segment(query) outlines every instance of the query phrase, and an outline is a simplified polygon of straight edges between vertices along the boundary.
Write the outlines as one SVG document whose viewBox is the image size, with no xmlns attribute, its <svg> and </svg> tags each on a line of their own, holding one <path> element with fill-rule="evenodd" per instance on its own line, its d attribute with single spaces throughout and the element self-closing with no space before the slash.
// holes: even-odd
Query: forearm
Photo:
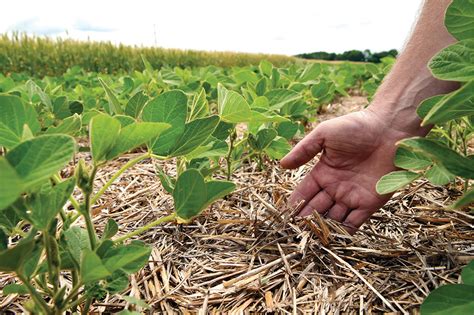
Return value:
<svg viewBox="0 0 474 315">
<path fill-rule="evenodd" d="M 424 135 L 429 131 L 429 127 L 421 128 L 419 119 L 416 113 L 416 109 L 421 102 L 428 97 L 453 91 L 458 87 L 458 83 L 438 80 L 433 77 L 427 66 L 431 58 L 443 48 L 455 42 L 454 38 L 450 35 L 444 25 L 444 16 L 447 8 L 452 0 L 426 0 L 417 23 L 410 38 L 389 75 L 385 79 L 376 94 L 369 110 L 376 112 L 392 128 L 413 135 Z"/>
</svg>

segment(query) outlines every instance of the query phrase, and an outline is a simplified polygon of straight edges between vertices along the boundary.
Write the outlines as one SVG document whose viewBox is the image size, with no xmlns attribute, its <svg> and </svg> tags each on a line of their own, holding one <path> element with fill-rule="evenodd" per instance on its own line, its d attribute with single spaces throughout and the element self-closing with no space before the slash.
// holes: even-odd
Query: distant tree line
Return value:
<svg viewBox="0 0 474 315">
<path fill-rule="evenodd" d="M 396 57 L 398 54 L 398 50 L 394 49 L 388 51 L 376 52 L 372 53 L 369 49 L 363 51 L 357 50 L 350 50 L 339 54 L 337 53 L 320 52 L 306 53 L 296 55 L 296 57 L 307 59 L 332 60 L 357 61 L 378 63 L 381 62 L 381 59 L 388 56 Z"/>
</svg>

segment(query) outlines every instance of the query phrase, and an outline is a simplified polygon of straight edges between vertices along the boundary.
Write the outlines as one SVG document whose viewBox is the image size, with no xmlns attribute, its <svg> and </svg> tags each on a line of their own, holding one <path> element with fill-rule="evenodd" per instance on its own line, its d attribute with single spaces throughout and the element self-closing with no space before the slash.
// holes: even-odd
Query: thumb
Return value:
<svg viewBox="0 0 474 315">
<path fill-rule="evenodd" d="M 306 136 L 280 161 L 280 165 L 284 168 L 289 169 L 296 168 L 308 162 L 309 161 L 322 150 L 324 141 L 321 130 L 321 125 L 318 125 L 313 131 Z"/>
</svg>

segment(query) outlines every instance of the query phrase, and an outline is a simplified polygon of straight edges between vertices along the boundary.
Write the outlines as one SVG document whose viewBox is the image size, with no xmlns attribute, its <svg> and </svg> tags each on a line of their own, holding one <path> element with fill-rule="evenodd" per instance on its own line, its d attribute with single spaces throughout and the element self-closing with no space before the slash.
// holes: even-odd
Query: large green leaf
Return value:
<svg viewBox="0 0 474 315">
<path fill-rule="evenodd" d="M 21 142 L 22 137 L 25 124 L 28 125 L 33 134 L 36 134 L 40 129 L 40 127 L 35 110 L 29 105 L 22 103 L 21 99 L 16 96 L 0 94 L 0 147 L 4 146 L 9 150 Z"/>
<path fill-rule="evenodd" d="M 75 147 L 75 143 L 72 137 L 65 135 L 43 135 L 23 142 L 11 150 L 5 157 L 14 168 L 24 184 L 24 190 L 41 183 L 62 169 L 71 159 L 73 155 Z"/>
<path fill-rule="evenodd" d="M 45 133 L 46 134 L 65 134 L 74 135 L 80 130 L 82 126 L 82 122 L 81 118 L 82 117 L 77 114 L 73 114 L 75 115 L 65 118 L 58 126 L 53 126 L 48 128 Z"/>
<path fill-rule="evenodd" d="M 402 146 L 430 157 L 432 160 L 441 165 L 454 175 L 472 179 L 474 178 L 474 163 L 469 159 L 460 155 L 444 145 L 434 140 L 422 138 L 410 138 L 400 142 L 400 146 Z"/>
<path fill-rule="evenodd" d="M 474 260 L 471 260 L 471 261 L 468 265 L 464 267 L 461 273 L 461 277 L 464 284 L 470 285 L 474 286 Z"/>
<path fill-rule="evenodd" d="M 204 208 L 208 206 L 213 202 L 227 195 L 233 191 L 235 190 L 236 186 L 234 183 L 227 181 L 210 181 L 206 183 L 207 195 L 205 204 L 203 206 Z"/>
<path fill-rule="evenodd" d="M 377 193 L 381 195 L 391 193 L 401 188 L 410 183 L 422 175 L 412 172 L 408 171 L 395 171 L 385 175 L 377 182 L 376 189 Z"/>
<path fill-rule="evenodd" d="M 447 122 L 447 121 L 465 116 L 474 115 L 474 80 L 467 83 L 458 90 L 451 93 L 445 97 L 442 98 L 439 102 L 434 105 L 425 117 L 422 124 L 424 125 L 431 124 L 439 124 Z"/>
<path fill-rule="evenodd" d="M 289 104 L 293 103 L 301 98 L 300 94 L 294 91 L 286 89 L 275 89 L 266 93 L 265 96 L 268 100 L 270 104 L 270 109 L 273 110 L 278 110 L 280 109 L 287 104 Z"/>
<path fill-rule="evenodd" d="M 209 113 L 209 106 L 208 102 L 206 98 L 206 92 L 204 88 L 201 88 L 198 93 L 194 95 L 192 100 L 191 105 L 189 108 L 188 118 L 187 122 L 192 121 L 198 118 L 202 118 L 208 115 Z"/>
<path fill-rule="evenodd" d="M 248 139 L 248 141 L 250 145 L 254 150 L 258 151 L 262 151 L 270 145 L 270 144 L 277 135 L 277 134 L 276 130 L 268 128 L 264 128 L 264 129 L 259 130 L 255 136 L 253 134 L 249 134 Z"/>
<path fill-rule="evenodd" d="M 209 205 L 216 200 L 226 195 L 235 189 L 235 184 L 227 181 L 210 181 L 206 183 L 201 173 L 195 169 L 188 169 L 180 175 L 177 181 L 173 192 L 173 196 L 175 205 L 175 211 L 180 222 L 189 222 L 194 217 L 198 215 Z"/>
<path fill-rule="evenodd" d="M 417 153 L 403 147 L 396 148 L 397 149 L 394 161 L 395 166 L 406 169 L 411 170 L 420 170 L 425 169 L 432 164 L 432 160 L 421 154 Z"/>
<path fill-rule="evenodd" d="M 173 90 L 162 94 L 147 103 L 143 109 L 142 114 L 143 121 L 150 122 L 160 122 L 170 124 L 171 128 L 163 132 L 156 140 L 152 142 L 151 147 L 154 153 L 160 155 L 168 155 L 171 149 L 176 143 L 177 140 L 184 131 L 187 112 L 187 98 L 183 91 L 177 90 Z"/>
<path fill-rule="evenodd" d="M 444 95 L 437 95 L 426 99 L 419 105 L 417 109 L 417 113 L 420 118 L 424 119 L 426 116 L 436 104 L 440 102 L 443 98 L 447 96 L 448 95 L 442 94 Z"/>
<path fill-rule="evenodd" d="M 12 272 L 14 271 L 19 272 L 21 269 L 24 263 L 29 257 L 35 245 L 35 239 L 29 239 L 27 240 L 23 240 L 18 243 L 12 247 L 6 250 L 0 251 L 0 272 Z"/>
<path fill-rule="evenodd" d="M 113 147 L 111 149 L 107 154 L 107 160 L 110 160 L 120 155 L 121 154 L 131 150 L 152 140 L 159 136 L 162 132 L 170 127 L 170 125 L 165 123 L 137 122 L 139 123 L 133 123 L 121 129 Z"/>
<path fill-rule="evenodd" d="M 129 100 L 125 108 L 125 114 L 135 118 L 139 117 L 143 108 L 149 99 L 147 95 L 142 91 L 138 91 L 140 92 L 135 93 Z"/>
<path fill-rule="evenodd" d="M 281 159 L 290 152 L 292 147 L 291 146 L 285 138 L 277 136 L 264 151 L 271 159 Z"/>
<path fill-rule="evenodd" d="M 441 286 L 431 292 L 421 305 L 420 309 L 421 315 L 443 315 L 447 314 L 452 315 L 459 315 L 474 314 L 474 286 L 463 284 L 450 284 Z"/>
<path fill-rule="evenodd" d="M 81 274 L 80 272 L 81 279 L 85 284 L 106 278 L 106 277 L 111 275 L 111 272 L 105 267 L 100 258 L 97 254 L 89 249 L 84 249 L 81 262 Z"/>
<path fill-rule="evenodd" d="M 425 174 L 425 177 L 432 183 L 436 185 L 445 185 L 454 180 L 455 178 L 456 177 L 449 172 L 441 165 L 434 164 Z"/>
<path fill-rule="evenodd" d="M 430 62 L 429 66 L 433 74 L 438 78 L 443 80 L 462 81 L 470 81 L 474 80 L 474 39 L 466 40 L 452 45 L 444 49 L 435 56 Z"/>
<path fill-rule="evenodd" d="M 456 39 L 461 40 L 470 39 L 474 39 L 474 0 L 454 0 L 448 8 L 446 13 L 445 22 L 446 26 L 448 30 Z"/>
<path fill-rule="evenodd" d="M 43 231 L 48 230 L 50 224 L 65 204 L 72 193 L 75 186 L 75 178 L 71 178 L 60 183 L 53 187 L 48 187 L 32 195 L 29 199 L 29 207 L 31 208 L 31 212 L 29 215 L 29 219 L 37 229 Z"/>
<path fill-rule="evenodd" d="M 4 209 L 15 201 L 20 196 L 23 191 L 23 183 L 15 170 L 4 157 L 0 156 L 0 210 Z"/>
<path fill-rule="evenodd" d="M 245 99 L 241 95 L 236 92 L 227 90 L 223 85 L 219 84 L 218 87 L 218 109 L 220 117 L 223 121 L 233 123 L 246 122 L 250 120 L 252 115 L 252 112 L 249 105 Z"/>
<path fill-rule="evenodd" d="M 89 132 L 92 156 L 95 164 L 99 164 L 107 159 L 107 155 L 112 149 L 114 147 L 119 136 L 121 126 L 120 122 L 116 119 L 110 116 L 105 114 L 101 114 L 93 117 L 90 123 Z"/>
<path fill-rule="evenodd" d="M 105 90 L 109 105 L 110 111 L 111 109 L 112 114 L 123 114 L 123 111 L 122 106 L 118 100 L 117 97 L 110 87 L 100 78 L 97 78 L 104 89 Z"/>
<path fill-rule="evenodd" d="M 207 197 L 207 189 L 203 177 L 200 172 L 194 169 L 189 169 L 182 173 L 177 180 L 173 193 L 173 197 L 175 206 L 175 211 L 179 218 L 185 220 L 189 220 L 198 215 L 202 210 L 205 204 Z"/>
<path fill-rule="evenodd" d="M 123 270 L 129 274 L 137 271 L 143 267 L 147 262 L 151 252 L 151 248 L 142 244 L 137 243 L 133 243 L 128 245 L 118 245 L 110 249 L 106 252 L 102 258 L 103 263 L 106 268 L 112 273 L 120 269 Z"/>
<path fill-rule="evenodd" d="M 206 141 L 213 133 L 217 126 L 220 120 L 219 116 L 215 115 L 209 117 L 197 119 L 190 122 L 186 123 L 183 134 L 178 138 L 169 155 L 172 156 L 180 156 L 185 155 L 191 152 Z"/>
<path fill-rule="evenodd" d="M 321 72 L 321 64 L 317 63 L 313 63 L 308 65 L 307 65 L 304 70 L 298 78 L 297 81 L 302 82 L 313 81 L 317 79 Z"/>
</svg>

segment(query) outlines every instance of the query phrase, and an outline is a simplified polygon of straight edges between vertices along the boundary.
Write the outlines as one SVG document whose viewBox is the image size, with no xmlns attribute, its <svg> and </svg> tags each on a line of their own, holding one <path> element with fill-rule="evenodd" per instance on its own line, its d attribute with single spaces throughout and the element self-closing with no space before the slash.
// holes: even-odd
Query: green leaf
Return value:
<svg viewBox="0 0 474 315">
<path fill-rule="evenodd" d="M 142 114 L 143 121 L 148 122 L 160 122 L 169 124 L 172 127 L 163 132 L 156 140 L 151 143 L 151 148 L 155 154 L 164 156 L 168 155 L 171 149 L 175 144 L 177 140 L 184 131 L 187 111 L 187 97 L 181 90 L 173 90 L 162 94 L 147 103 L 143 109 Z"/>
<path fill-rule="evenodd" d="M 158 176 L 163 187 L 168 193 L 172 194 L 175 186 L 176 180 L 173 178 L 169 176 L 158 166 L 156 166 L 156 169 L 158 173 Z"/>
<path fill-rule="evenodd" d="M 22 181 L 15 170 L 4 157 L 0 156 L 0 210 L 4 209 L 11 204 L 17 199 L 21 196 L 21 194 L 24 190 Z"/>
<path fill-rule="evenodd" d="M 24 189 L 28 189 L 42 182 L 58 172 L 70 161 L 74 153 L 75 143 L 72 137 L 64 135 L 43 135 L 21 143 L 5 155 L 11 166 L 15 168 L 18 175 L 21 179 L 24 185 Z"/>
<path fill-rule="evenodd" d="M 119 156 L 121 154 L 129 151 L 138 147 L 159 136 L 164 131 L 170 127 L 170 125 L 165 123 L 138 122 L 127 126 L 121 129 L 115 143 L 111 149 L 107 154 L 106 159 L 109 160 Z"/>
<path fill-rule="evenodd" d="M 474 177 L 474 163 L 467 158 L 460 155 L 456 152 L 434 140 L 422 138 L 409 138 L 411 139 L 406 139 L 400 142 L 400 146 L 402 146 L 425 155 L 429 157 L 438 164 L 440 164 L 446 168 L 449 172 L 457 176 L 473 179 Z"/>
<path fill-rule="evenodd" d="M 311 89 L 311 93 L 313 97 L 319 100 L 324 98 L 329 92 L 330 94 L 330 84 L 326 81 L 320 81 L 319 83 L 312 86 Z"/>
<path fill-rule="evenodd" d="M 471 0 L 454 0 L 448 8 L 446 12 L 445 21 L 446 26 L 448 30 L 455 38 L 459 40 L 470 39 L 474 39 L 474 2 Z"/>
<path fill-rule="evenodd" d="M 53 187 L 49 187 L 41 191 L 30 196 L 29 201 L 29 205 L 31 209 L 31 213 L 29 215 L 29 219 L 34 226 L 39 230 L 44 231 L 48 230 L 50 224 L 65 204 L 72 193 L 75 186 L 75 178 L 70 178 Z"/>
<path fill-rule="evenodd" d="M 239 94 L 233 91 L 229 91 L 222 85 L 218 83 L 218 111 L 220 116 L 223 121 L 233 123 L 246 122 L 251 119 L 252 112 L 249 105 L 245 99 Z"/>
<path fill-rule="evenodd" d="M 283 122 L 287 122 L 290 120 L 286 118 L 279 115 L 275 115 L 267 113 L 263 113 L 255 111 L 251 111 L 250 116 L 251 114 L 250 119 L 248 119 L 249 122 L 254 123 L 266 123 L 273 122 L 278 123 Z"/>
<path fill-rule="evenodd" d="M 95 116 L 91 119 L 89 130 L 89 134 L 91 146 L 91 151 L 94 162 L 96 165 L 106 160 L 109 152 L 114 148 L 119 137 L 121 126 L 120 122 L 116 119 L 108 115 L 103 114 Z"/>
<path fill-rule="evenodd" d="M 114 294 L 120 292 L 124 290 L 128 287 L 129 283 L 128 274 L 121 270 L 117 270 L 110 276 L 106 278 L 106 289 L 110 294 Z"/>
<path fill-rule="evenodd" d="M 462 41 L 447 47 L 440 52 L 430 61 L 429 66 L 434 76 L 443 80 L 460 81 L 462 82 L 474 80 L 474 39 Z"/>
<path fill-rule="evenodd" d="M 105 266 L 111 273 L 116 271 L 120 269 L 124 271 L 129 274 L 133 273 L 137 271 L 143 267 L 147 262 L 151 252 L 151 248 L 140 243 L 132 243 L 128 245 L 118 245 L 115 247 L 108 250 L 105 254 L 102 259 Z"/>
<path fill-rule="evenodd" d="M 201 145 L 191 152 L 186 155 L 186 160 L 190 160 L 202 158 L 223 157 L 228 153 L 229 148 L 226 142 L 216 139 L 214 141 L 209 143 L 205 145 Z"/>
<path fill-rule="evenodd" d="M 425 169 L 431 165 L 432 161 L 428 158 L 421 154 L 412 151 L 403 147 L 396 148 L 397 149 L 394 161 L 395 166 L 406 169 L 411 170 L 421 170 Z"/>
<path fill-rule="evenodd" d="M 80 130 L 82 126 L 82 122 L 81 118 L 78 114 L 74 114 L 74 115 L 66 118 L 57 126 L 53 126 L 47 129 L 45 133 L 46 134 L 65 134 L 74 135 Z"/>
<path fill-rule="evenodd" d="M 199 215 L 203 208 L 207 197 L 207 189 L 203 177 L 200 172 L 194 169 L 190 169 L 183 172 L 179 177 L 177 181 L 173 192 L 173 196 L 175 207 L 175 211 L 178 217 L 186 221 L 191 219 L 196 216 Z"/>
<path fill-rule="evenodd" d="M 422 125 L 433 124 L 439 124 L 444 123 L 450 120 L 459 118 L 465 116 L 474 115 L 474 92 L 474 80 L 467 83 L 459 89 L 449 94 L 438 102 L 433 107 L 424 118 Z"/>
<path fill-rule="evenodd" d="M 426 116 L 436 104 L 442 100 L 446 95 L 442 94 L 444 95 L 437 95 L 424 100 L 418 107 L 417 109 L 417 113 L 420 118 L 424 119 Z"/>
<path fill-rule="evenodd" d="M 474 188 L 472 188 L 462 195 L 460 199 L 459 198 L 453 206 L 455 208 L 459 208 L 470 205 L 471 204 L 474 202 Z"/>
<path fill-rule="evenodd" d="M 385 175 L 377 182 L 376 189 L 377 193 L 381 195 L 391 193 L 405 186 L 421 176 L 420 174 L 415 173 L 408 171 L 395 171 Z"/>
<path fill-rule="evenodd" d="M 29 292 L 25 285 L 20 284 L 12 283 L 14 284 L 9 284 L 4 287 L 2 291 L 3 293 L 3 295 L 16 294 L 24 295 L 29 294 Z"/>
<path fill-rule="evenodd" d="M 118 225 L 115 220 L 111 219 L 108 219 L 108 220 L 105 227 L 104 232 L 102 236 L 102 239 L 110 239 L 114 236 L 115 236 L 118 231 L 119 228 Z"/>
<path fill-rule="evenodd" d="M 209 117 L 197 119 L 190 122 L 186 123 L 183 134 L 177 139 L 176 143 L 170 151 L 169 156 L 180 156 L 185 155 L 191 152 L 208 139 L 212 135 L 218 124 L 220 120 L 218 115 L 214 115 Z"/>
<path fill-rule="evenodd" d="M 281 159 L 291 151 L 291 146 L 285 138 L 281 137 L 276 137 L 265 150 L 265 153 L 272 159 Z"/>
<path fill-rule="evenodd" d="M 202 208 L 204 208 L 208 206 L 213 202 L 227 195 L 233 191 L 235 190 L 236 186 L 234 183 L 227 181 L 210 181 L 206 183 L 207 194 L 206 201 Z"/>
<path fill-rule="evenodd" d="M 135 93 L 129 100 L 125 107 L 125 114 L 132 117 L 137 118 L 139 117 L 143 108 L 149 99 L 147 95 L 142 91 L 138 91 L 140 92 Z"/>
<path fill-rule="evenodd" d="M 262 60 L 259 65 L 259 69 L 262 74 L 268 77 L 270 77 L 272 73 L 273 66 L 269 61 L 263 60 Z"/>
<path fill-rule="evenodd" d="M 100 78 L 98 78 L 99 81 L 106 93 L 110 109 L 113 114 L 123 114 L 123 110 L 122 107 L 115 94 L 105 82 Z"/>
<path fill-rule="evenodd" d="M 72 269 L 80 266 L 82 252 L 86 249 L 90 249 L 90 243 L 87 232 L 86 230 L 77 226 L 72 226 L 67 230 L 63 232 L 64 238 L 64 242 L 60 243 L 60 247 L 63 251 L 64 255 L 68 260 L 67 262 L 65 258 L 61 257 L 61 264 L 63 269 Z"/>
<path fill-rule="evenodd" d="M 193 99 L 190 106 L 188 116 L 188 122 L 200 118 L 202 118 L 208 115 L 209 111 L 209 106 L 208 102 L 206 98 L 206 92 L 204 88 L 201 88 L 199 92 L 199 93 L 194 94 Z"/>
<path fill-rule="evenodd" d="M 265 93 L 267 89 L 267 79 L 264 77 L 257 82 L 257 83 L 255 87 L 255 92 L 257 95 L 258 96 L 263 96 Z"/>
<path fill-rule="evenodd" d="M 431 168 L 425 173 L 425 177 L 432 183 L 436 185 L 445 185 L 454 180 L 455 176 L 448 172 L 443 166 L 434 164 L 432 168 Z"/>
<path fill-rule="evenodd" d="M 81 279 L 85 284 L 97 281 L 105 278 L 111 275 L 111 273 L 104 265 L 98 255 L 89 249 L 85 249 L 83 252 L 81 264 L 81 274 L 80 272 Z"/>
<path fill-rule="evenodd" d="M 16 204 L 14 204 L 0 212 L 0 230 L 4 230 L 8 235 L 12 234 L 21 219 L 16 210 L 15 212 L 14 205 Z"/>
<path fill-rule="evenodd" d="M 120 122 L 121 128 L 123 128 L 132 124 L 136 122 L 136 121 L 133 117 L 125 115 L 116 115 L 112 117 L 114 118 Z"/>
<path fill-rule="evenodd" d="M 464 267 L 461 273 L 461 277 L 464 284 L 470 285 L 474 286 L 474 260 L 471 260 L 471 261 L 468 265 Z"/>
<path fill-rule="evenodd" d="M 474 314 L 474 286 L 463 284 L 450 284 L 441 286 L 431 292 L 421 305 L 420 310 L 422 315 L 428 314 L 433 315 L 443 315 L 447 314 L 454 315 Z"/>
<path fill-rule="evenodd" d="M 278 125 L 277 128 L 278 135 L 288 140 L 291 140 L 296 134 L 299 128 L 299 124 L 296 122 L 289 121 L 287 122 L 283 122 Z"/>
<path fill-rule="evenodd" d="M 16 96 L 0 94 L 0 147 L 5 147 L 9 150 L 21 142 L 25 123 L 30 129 L 35 135 L 40 129 L 40 127 L 35 110 L 30 106 L 23 103 L 20 98 Z"/>
<path fill-rule="evenodd" d="M 301 98 L 300 94 L 294 91 L 286 89 L 273 89 L 265 94 L 270 104 L 270 109 L 273 110 L 278 110 L 282 108 L 284 106 L 288 104 L 291 104 L 295 102 Z"/>
<path fill-rule="evenodd" d="M 298 78 L 298 81 L 301 82 L 313 81 L 317 79 L 321 72 L 321 64 L 317 63 L 313 63 L 308 65 L 307 65 L 304 70 Z"/>
<path fill-rule="evenodd" d="M 254 134 L 249 134 L 248 139 L 248 141 L 251 147 L 255 150 L 260 152 L 267 148 L 273 140 L 277 135 L 277 133 L 274 129 L 264 128 L 266 129 L 262 129 L 257 132 L 256 136 L 252 135 Z"/>
<path fill-rule="evenodd" d="M 0 252 L 0 272 L 20 272 L 23 265 L 25 261 L 29 256 L 34 248 L 35 244 L 35 239 L 29 239 L 27 240 L 23 240 L 18 243 L 11 248 L 1 251 Z"/>
</svg>

